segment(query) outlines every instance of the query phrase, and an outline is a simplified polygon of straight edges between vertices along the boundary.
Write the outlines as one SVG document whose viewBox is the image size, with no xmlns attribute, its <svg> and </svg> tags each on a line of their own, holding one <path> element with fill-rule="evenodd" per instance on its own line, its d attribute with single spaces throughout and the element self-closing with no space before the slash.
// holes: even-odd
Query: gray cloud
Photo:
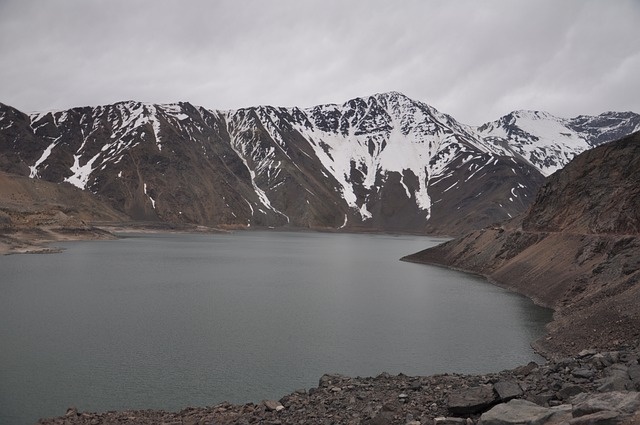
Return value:
<svg viewBox="0 0 640 425">
<path fill-rule="evenodd" d="M 339 0 L 274 0 L 163 1 L 3 0 L 0 5 L 0 101 L 26 111 L 44 110 L 110 103 L 130 99 L 160 103 L 184 100 L 213 109 L 226 109 L 260 104 L 309 106 L 321 103 L 339 103 L 351 98 L 395 89 L 430 104 L 468 124 L 480 124 L 516 109 L 541 109 L 565 117 L 581 114 L 595 114 L 608 110 L 640 110 L 640 51 L 639 2 L 632 0 L 608 1 L 556 0 L 421 1 Z"/>
</svg>

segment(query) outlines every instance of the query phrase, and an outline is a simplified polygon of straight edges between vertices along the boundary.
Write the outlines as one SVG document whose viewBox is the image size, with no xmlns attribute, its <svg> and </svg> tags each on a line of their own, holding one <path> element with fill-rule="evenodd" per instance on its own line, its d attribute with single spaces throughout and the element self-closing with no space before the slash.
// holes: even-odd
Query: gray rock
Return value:
<svg viewBox="0 0 640 425">
<path fill-rule="evenodd" d="M 567 384 L 566 384 L 557 392 L 557 397 L 562 400 L 567 400 L 572 397 L 585 391 L 584 390 L 583 388 L 577 385 Z"/>
<path fill-rule="evenodd" d="M 518 383 L 513 381 L 500 381 L 494 384 L 494 389 L 498 395 L 499 399 L 504 402 L 508 401 L 512 399 L 522 397 L 523 393 L 522 389 Z"/>
<path fill-rule="evenodd" d="M 595 371 L 589 368 L 581 368 L 577 369 L 574 369 L 571 373 L 574 377 L 586 379 L 590 379 L 594 377 L 595 373 Z"/>
<path fill-rule="evenodd" d="M 531 362 L 527 364 L 528 365 L 518 367 L 514 370 L 514 374 L 526 376 L 530 374 L 540 366 L 535 362 Z"/>
<path fill-rule="evenodd" d="M 284 407 L 280 402 L 272 400 L 263 400 L 262 402 L 264 405 L 267 411 L 280 411 L 284 409 Z"/>
<path fill-rule="evenodd" d="M 594 355 L 597 354 L 597 350 L 593 349 L 585 349 L 578 353 L 577 356 L 579 358 L 589 357 Z"/>
<path fill-rule="evenodd" d="M 598 369 L 603 369 L 607 367 L 612 365 L 612 363 L 607 357 L 602 354 L 599 353 L 594 356 L 590 359 L 590 363 L 595 367 Z"/>
<path fill-rule="evenodd" d="M 438 417 L 434 419 L 433 424 L 436 425 L 464 425 L 467 423 L 466 419 L 462 418 L 448 417 Z"/>
<path fill-rule="evenodd" d="M 479 425 L 541 425 L 553 422 L 559 423 L 563 421 L 569 421 L 571 418 L 571 405 L 566 405 L 550 408 L 543 407 L 528 401 L 519 399 L 515 399 L 505 403 L 497 405 L 487 412 L 483 413 L 480 418 Z"/>
<path fill-rule="evenodd" d="M 629 377 L 628 372 L 629 367 L 627 365 L 619 363 L 616 363 L 606 368 L 604 372 L 606 376 L 617 377 L 624 377 L 628 378 Z"/>
<path fill-rule="evenodd" d="M 382 410 L 377 414 L 373 417 L 369 423 L 371 425 L 389 425 L 393 424 L 394 420 L 394 413 L 390 411 Z"/>
<path fill-rule="evenodd" d="M 415 380 L 410 383 L 410 389 L 414 391 L 419 391 L 422 387 L 422 385 L 420 381 L 419 380 Z"/>
<path fill-rule="evenodd" d="M 637 390 L 635 391 L 640 391 L 640 364 L 635 364 L 630 366 L 629 365 L 628 372 L 629 377 L 631 380 L 633 385 L 633 389 Z"/>
<path fill-rule="evenodd" d="M 336 383 L 344 381 L 349 379 L 348 377 L 338 374 L 325 374 L 320 378 L 319 383 L 319 387 L 323 387 L 336 386 Z"/>
<path fill-rule="evenodd" d="M 462 416 L 482 412 L 492 406 L 497 401 L 492 386 L 480 386 L 466 389 L 456 393 L 452 393 L 449 397 L 448 404 L 448 409 L 451 414 L 455 416 Z"/>
<path fill-rule="evenodd" d="M 623 419 L 619 413 L 611 411 L 603 411 L 572 419 L 569 421 L 569 425 L 616 425 L 620 424 Z"/>
<path fill-rule="evenodd" d="M 536 394 L 527 396 L 527 400 L 541 406 L 548 406 L 550 401 L 555 398 L 554 394 L 543 393 L 541 394 Z"/>
<path fill-rule="evenodd" d="M 623 364 L 613 364 L 612 366 L 608 367 L 604 370 L 604 374 L 606 377 L 596 381 L 601 385 L 597 388 L 599 392 L 622 391 L 628 390 L 633 388 L 633 384 L 629 377 L 628 370 L 629 368 Z"/>
<path fill-rule="evenodd" d="M 637 412 L 640 408 L 640 393 L 636 392 L 621 392 L 615 391 L 613 392 L 588 394 L 588 393 L 577 394 L 572 400 L 574 417 L 579 417 L 602 411 L 613 411 L 628 415 Z"/>
</svg>

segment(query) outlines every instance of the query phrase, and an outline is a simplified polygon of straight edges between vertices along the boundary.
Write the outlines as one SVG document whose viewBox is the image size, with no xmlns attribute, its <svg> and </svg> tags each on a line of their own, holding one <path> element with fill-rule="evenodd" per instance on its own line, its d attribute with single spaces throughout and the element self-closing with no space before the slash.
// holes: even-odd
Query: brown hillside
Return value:
<svg viewBox="0 0 640 425">
<path fill-rule="evenodd" d="M 110 222 L 127 221 L 128 217 L 105 204 L 90 193 L 78 189 L 68 184 L 58 184 L 0 172 L 0 253 L 48 250 L 42 247 L 42 243 L 59 240 L 80 239 L 90 239 L 111 237 L 108 233 L 95 228 L 88 223 L 95 221 Z"/>
<path fill-rule="evenodd" d="M 605 349 L 627 344 L 637 345 L 640 338 L 640 132 L 628 137 L 581 154 L 562 170 L 550 176 L 526 214 L 501 226 L 477 231 L 434 248 L 408 256 L 403 260 L 444 265 L 482 274 L 498 284 L 525 294 L 541 304 L 555 309 L 554 321 L 548 327 L 549 335 L 534 345 L 546 355 L 569 355 L 591 347 Z"/>
</svg>

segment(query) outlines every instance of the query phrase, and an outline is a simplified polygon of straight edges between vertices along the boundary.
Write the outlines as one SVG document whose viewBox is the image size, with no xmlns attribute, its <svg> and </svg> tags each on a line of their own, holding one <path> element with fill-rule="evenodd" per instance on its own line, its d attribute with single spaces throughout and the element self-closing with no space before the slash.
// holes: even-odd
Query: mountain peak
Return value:
<svg viewBox="0 0 640 425">
<path fill-rule="evenodd" d="M 516 110 L 507 115 L 509 116 L 523 119 L 540 120 L 558 120 L 561 119 L 545 111 L 533 110 L 529 110 L 523 109 L 521 110 Z"/>
</svg>

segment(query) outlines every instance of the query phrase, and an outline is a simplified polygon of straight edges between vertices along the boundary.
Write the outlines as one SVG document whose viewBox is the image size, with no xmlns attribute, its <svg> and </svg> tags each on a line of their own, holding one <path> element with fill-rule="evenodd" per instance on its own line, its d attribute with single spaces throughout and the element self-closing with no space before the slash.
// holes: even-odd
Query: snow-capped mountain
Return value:
<svg viewBox="0 0 640 425">
<path fill-rule="evenodd" d="M 504 147 L 519 155 L 540 170 L 545 176 L 549 175 L 562 168 L 578 154 L 606 142 L 616 140 L 624 136 L 640 130 L 640 115 L 630 112 L 623 113 L 609 112 L 596 116 L 580 116 L 570 119 L 560 118 L 545 112 L 520 110 L 512 112 L 496 121 L 484 124 L 478 128 L 478 133 L 487 141 Z"/>
<path fill-rule="evenodd" d="M 105 198 L 115 207 L 136 219 L 238 226 L 280 226 L 334 229 L 406 231 L 456 234 L 512 216 L 527 208 L 545 175 L 567 163 L 572 156 L 613 135 L 640 128 L 637 114 L 579 117 L 570 122 L 542 113 L 515 112 L 478 128 L 467 126 L 423 103 L 414 101 L 399 93 L 394 92 L 353 99 L 341 105 L 323 105 L 305 109 L 263 106 L 229 111 L 214 111 L 184 103 L 160 105 L 132 102 L 27 115 L 8 106 L 0 105 L 0 169 L 55 182 L 67 182 Z"/>
</svg>

